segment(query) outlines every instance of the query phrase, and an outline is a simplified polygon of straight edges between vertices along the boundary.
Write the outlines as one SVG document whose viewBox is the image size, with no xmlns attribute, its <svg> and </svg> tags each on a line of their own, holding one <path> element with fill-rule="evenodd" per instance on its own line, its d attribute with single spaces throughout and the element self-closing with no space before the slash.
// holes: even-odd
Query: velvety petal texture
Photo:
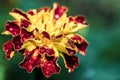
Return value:
<svg viewBox="0 0 120 80">
<path fill-rule="evenodd" d="M 11 40 L 8 41 L 4 44 L 3 49 L 4 50 L 6 54 L 6 58 L 8 59 L 12 58 L 12 57 L 14 53 L 14 46 Z"/>
<path fill-rule="evenodd" d="M 58 57 L 51 56 L 47 56 L 46 54 L 45 60 L 41 63 L 41 67 L 42 71 L 46 77 L 49 77 L 53 74 L 58 74 L 60 72 L 60 68 L 57 63 Z"/>
<path fill-rule="evenodd" d="M 9 34 L 10 34 L 14 36 L 18 35 L 20 32 L 20 28 L 17 22 L 15 21 L 11 22 L 7 22 L 5 26 L 6 26 L 5 31 L 2 33 Z"/>
<path fill-rule="evenodd" d="M 33 68 L 37 66 L 39 66 L 39 65 L 41 62 L 41 55 L 37 54 L 39 53 L 39 49 L 37 48 L 31 51 L 25 50 L 24 54 L 25 56 L 23 62 L 22 62 L 19 64 L 21 68 L 26 68 L 28 72 L 32 72 Z"/>
<path fill-rule="evenodd" d="M 36 67 L 41 69 L 42 73 L 43 71 L 44 76 L 48 78 L 54 74 L 58 74 L 59 73 L 61 69 L 57 61 L 59 60 L 59 56 L 62 56 L 63 60 L 64 60 L 65 66 L 68 70 L 68 72 L 73 72 L 75 68 L 77 68 L 79 65 L 79 59 L 76 55 L 77 51 L 78 52 L 85 56 L 86 55 L 86 51 L 88 44 L 88 43 L 83 37 L 78 34 L 75 34 L 73 33 L 79 30 L 88 26 L 88 25 L 84 16 L 78 16 L 72 17 L 74 16 L 68 16 L 67 13 L 68 9 L 64 6 L 59 5 L 58 3 L 54 3 L 53 8 L 45 7 L 38 9 L 32 9 L 26 12 L 16 8 L 11 11 L 10 14 L 15 20 L 11 21 L 8 21 L 5 26 L 5 28 L 3 32 L 4 35 L 12 35 L 12 39 L 7 41 L 3 46 L 3 51 L 4 49 L 5 53 L 7 59 L 11 59 L 16 51 L 22 53 L 22 54 L 24 57 L 24 59 L 19 63 L 19 67 L 27 70 L 27 72 L 32 72 Z"/>
<path fill-rule="evenodd" d="M 64 59 L 65 64 L 66 66 L 64 67 L 68 68 L 68 72 L 73 72 L 76 67 L 78 67 L 79 64 L 78 57 L 77 57 L 74 55 L 70 56 L 64 53 L 62 55 Z"/>
</svg>

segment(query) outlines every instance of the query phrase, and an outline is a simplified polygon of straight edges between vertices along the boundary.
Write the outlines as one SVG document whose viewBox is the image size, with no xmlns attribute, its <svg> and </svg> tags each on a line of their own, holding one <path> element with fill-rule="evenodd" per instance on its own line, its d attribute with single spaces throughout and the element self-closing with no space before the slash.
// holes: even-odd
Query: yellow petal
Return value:
<svg viewBox="0 0 120 80">
<path fill-rule="evenodd" d="M 36 48 L 36 46 L 34 42 L 33 41 L 29 41 L 27 42 L 22 45 L 22 49 L 28 49 L 26 50 L 31 51 Z"/>
</svg>

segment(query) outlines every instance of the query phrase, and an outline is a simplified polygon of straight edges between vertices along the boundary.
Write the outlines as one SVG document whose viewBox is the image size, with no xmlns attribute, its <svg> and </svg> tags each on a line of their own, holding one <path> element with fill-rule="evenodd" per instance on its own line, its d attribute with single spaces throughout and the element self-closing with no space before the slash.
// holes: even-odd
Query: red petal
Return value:
<svg viewBox="0 0 120 80">
<path fill-rule="evenodd" d="M 47 37 L 45 38 L 50 39 L 50 34 L 49 36 L 48 32 L 44 31 L 42 33 L 44 37 Z"/>
<path fill-rule="evenodd" d="M 40 47 L 40 51 L 39 49 L 40 54 L 42 54 L 46 52 L 46 48 L 44 47 Z"/>
<path fill-rule="evenodd" d="M 68 68 L 70 72 L 73 72 L 74 70 L 74 68 L 78 67 L 79 63 L 78 61 L 78 57 L 74 56 L 70 56 L 64 53 L 63 52 L 63 56 L 65 60 L 66 68 Z"/>
<path fill-rule="evenodd" d="M 24 53 L 25 53 L 25 57 L 22 63 L 20 63 L 20 67 L 22 68 L 26 68 L 28 72 L 32 72 L 32 70 L 36 67 L 40 65 L 41 61 L 41 56 L 39 55 L 33 56 L 36 54 L 33 54 L 37 52 L 38 54 L 38 48 L 37 48 L 32 51 L 31 52 L 26 50 Z"/>
<path fill-rule="evenodd" d="M 71 38 L 74 42 L 76 47 L 77 47 L 78 51 L 80 51 L 84 56 L 86 53 L 86 51 L 88 44 L 86 41 L 87 40 L 84 40 L 81 36 L 77 35 L 75 35 Z"/>
<path fill-rule="evenodd" d="M 85 17 L 83 16 L 79 16 L 75 17 L 76 24 L 77 23 L 86 24 L 87 26 L 86 20 L 85 22 Z"/>
<path fill-rule="evenodd" d="M 23 20 L 22 18 L 21 23 L 21 27 L 22 27 L 26 28 L 30 26 L 28 25 L 32 25 L 30 24 L 32 23 L 27 20 Z"/>
<path fill-rule="evenodd" d="M 75 18 L 76 22 L 81 23 L 83 23 L 85 20 L 86 19 L 82 16 L 78 16 Z"/>
<path fill-rule="evenodd" d="M 15 47 L 15 49 L 21 49 L 22 44 L 21 39 L 21 37 L 19 36 L 15 36 L 17 37 L 14 37 L 12 41 Z"/>
<path fill-rule="evenodd" d="M 28 14 L 32 15 L 31 16 L 35 15 L 33 11 L 31 10 L 27 12 L 29 13 Z"/>
<path fill-rule="evenodd" d="M 33 33 L 31 32 L 29 32 L 23 28 L 22 30 L 21 28 L 21 35 L 20 33 L 21 39 L 22 42 L 26 42 L 29 38 L 33 38 Z"/>
<path fill-rule="evenodd" d="M 54 50 L 50 48 L 48 48 L 47 47 L 46 52 L 48 55 L 52 55 L 55 54 Z"/>
<path fill-rule="evenodd" d="M 66 7 L 62 6 L 61 7 L 58 3 L 57 6 L 58 7 L 56 7 L 54 15 L 54 19 L 56 19 L 56 20 L 60 18 L 67 9 Z"/>
<path fill-rule="evenodd" d="M 59 35 L 58 35 L 54 38 L 60 38 L 64 35 L 61 34 Z"/>
<path fill-rule="evenodd" d="M 58 67 L 56 63 L 58 58 L 56 58 L 53 56 L 49 57 L 51 56 L 47 56 L 45 61 L 41 64 L 41 69 L 42 71 L 46 77 L 50 77 L 52 74 L 56 74 L 60 72 L 60 68 Z"/>
<path fill-rule="evenodd" d="M 69 17 L 69 22 L 75 21 L 74 20 L 74 18 L 70 16 Z"/>
<path fill-rule="evenodd" d="M 8 31 L 14 36 L 15 36 L 19 34 L 20 33 L 20 29 L 18 25 L 17 26 L 17 22 L 7 22 L 6 25 L 6 29 L 4 29 Z"/>
<path fill-rule="evenodd" d="M 29 20 L 26 14 L 22 11 L 16 8 L 12 10 L 12 12 L 22 15 L 24 17 Z"/>
<path fill-rule="evenodd" d="M 40 47 L 40 51 L 39 49 L 40 54 L 44 54 L 51 55 L 55 54 L 55 52 L 52 48 L 46 47 L 42 46 L 44 47 Z"/>
<path fill-rule="evenodd" d="M 10 59 L 10 54 L 11 56 L 12 51 L 14 51 L 14 47 L 12 41 L 10 40 L 8 41 L 4 44 L 3 49 L 4 50 L 6 54 L 6 58 L 9 59 Z"/>
<path fill-rule="evenodd" d="M 86 51 L 88 44 L 85 42 L 80 43 L 82 44 L 75 43 L 76 46 L 80 52 L 84 55 L 86 55 Z"/>
<path fill-rule="evenodd" d="M 69 18 L 69 22 L 72 22 L 72 20 L 75 24 L 80 23 L 86 25 L 88 25 L 86 21 L 84 16 L 79 16 L 75 17 L 75 18 L 70 16 Z"/>
<path fill-rule="evenodd" d="M 66 48 L 66 50 L 67 50 L 69 55 L 73 55 L 77 52 L 76 51 L 69 48 Z"/>
<path fill-rule="evenodd" d="M 75 34 L 72 38 L 71 36 L 71 39 L 78 42 L 82 42 L 82 38 L 78 35 Z"/>
</svg>

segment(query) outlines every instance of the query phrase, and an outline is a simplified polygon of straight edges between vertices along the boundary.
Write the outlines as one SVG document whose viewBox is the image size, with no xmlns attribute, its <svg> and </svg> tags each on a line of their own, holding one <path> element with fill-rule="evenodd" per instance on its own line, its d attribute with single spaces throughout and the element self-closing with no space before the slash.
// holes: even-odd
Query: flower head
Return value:
<svg viewBox="0 0 120 80">
<path fill-rule="evenodd" d="M 81 36 L 77 34 L 72 34 L 82 28 L 88 27 L 84 17 L 82 16 L 77 16 L 75 17 L 69 16 L 68 17 L 66 12 L 68 11 L 67 8 L 56 3 L 54 3 L 53 9 L 52 9 L 48 7 L 41 8 L 36 10 L 37 9 L 32 9 L 27 12 L 25 12 L 19 9 L 13 9 L 10 13 L 10 15 L 16 20 L 10 21 L 8 21 L 5 26 L 5 31 L 4 29 L 3 34 L 10 35 L 12 35 L 13 39 L 9 40 L 4 44 L 3 49 L 5 51 L 6 57 L 7 59 L 11 59 L 16 51 L 21 52 L 23 52 L 24 58 L 22 62 L 21 61 L 19 65 L 21 68 L 25 68 L 28 72 L 32 72 L 32 70 L 36 67 L 41 68 L 41 69 L 43 73 L 46 77 L 50 77 L 52 74 L 56 74 L 60 72 L 60 67 L 57 62 L 59 58 L 59 56 L 62 56 L 64 60 L 65 66 L 67 69 L 68 67 L 68 72 L 73 72 L 76 67 L 78 67 L 79 63 L 78 57 L 76 55 L 77 52 L 79 52 L 83 55 L 87 54 L 86 53 L 86 49 L 88 45 L 87 41 Z"/>
</svg>

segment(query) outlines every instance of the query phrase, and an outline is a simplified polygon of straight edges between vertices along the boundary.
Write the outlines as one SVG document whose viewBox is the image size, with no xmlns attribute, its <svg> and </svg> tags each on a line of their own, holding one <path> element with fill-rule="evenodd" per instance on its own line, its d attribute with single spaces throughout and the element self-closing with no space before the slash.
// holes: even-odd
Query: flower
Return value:
<svg viewBox="0 0 120 80">
<path fill-rule="evenodd" d="M 88 45 L 87 41 L 81 36 L 79 34 L 75 34 L 73 33 L 83 28 L 87 27 L 88 23 L 87 25 L 85 18 L 82 16 L 77 16 L 75 17 L 69 16 L 68 17 L 66 12 L 69 10 L 67 8 L 56 3 L 54 3 L 53 9 L 52 9 L 48 7 L 41 8 L 36 10 L 37 9 L 32 9 L 27 12 L 25 12 L 21 10 L 16 8 L 11 11 L 10 14 L 15 20 L 11 21 L 8 21 L 5 26 L 5 31 L 4 29 L 3 34 L 8 35 L 12 35 L 13 38 L 12 39 L 7 41 L 3 46 L 3 50 L 5 51 L 6 57 L 7 59 L 11 59 L 14 55 L 16 51 L 19 52 L 23 53 L 24 58 L 22 62 L 21 61 L 19 65 L 22 69 L 23 68 L 27 69 L 27 72 L 32 72 L 33 69 L 37 67 L 40 68 L 45 76 L 45 77 L 49 77 L 53 74 L 57 74 L 59 73 L 61 68 L 57 62 L 60 55 L 64 59 L 65 67 L 68 68 L 68 72 L 73 72 L 76 67 L 78 67 L 79 63 L 79 60 L 76 54 L 78 52 L 85 56 L 87 47 Z"/>
</svg>

